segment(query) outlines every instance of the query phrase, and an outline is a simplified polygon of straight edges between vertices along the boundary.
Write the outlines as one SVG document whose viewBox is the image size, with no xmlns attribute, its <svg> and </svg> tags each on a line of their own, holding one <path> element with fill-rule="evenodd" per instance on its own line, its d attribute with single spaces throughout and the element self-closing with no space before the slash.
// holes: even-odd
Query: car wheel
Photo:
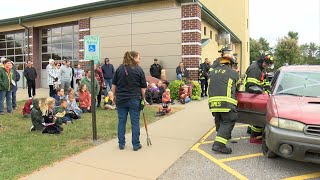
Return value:
<svg viewBox="0 0 320 180">
<path fill-rule="evenodd" d="M 263 133 L 262 140 L 262 151 L 264 156 L 268 158 L 276 158 L 278 155 L 270 150 L 267 146 L 266 142 L 265 133 Z"/>
</svg>

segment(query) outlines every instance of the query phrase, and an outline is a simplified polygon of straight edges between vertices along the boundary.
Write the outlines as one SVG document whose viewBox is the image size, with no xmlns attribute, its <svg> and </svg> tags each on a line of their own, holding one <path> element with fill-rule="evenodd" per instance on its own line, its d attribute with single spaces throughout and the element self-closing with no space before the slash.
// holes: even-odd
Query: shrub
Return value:
<svg viewBox="0 0 320 180">
<path fill-rule="evenodd" d="M 201 100 L 201 90 L 202 92 L 201 88 L 201 84 L 200 86 L 199 82 L 195 81 L 192 81 L 191 84 L 193 85 L 192 94 L 192 100 Z"/>
<path fill-rule="evenodd" d="M 183 84 L 184 84 L 184 82 L 180 80 L 175 80 L 171 82 L 170 83 L 168 87 L 170 90 L 171 99 L 176 100 L 180 99 L 179 98 L 179 93 L 180 85 Z"/>
</svg>

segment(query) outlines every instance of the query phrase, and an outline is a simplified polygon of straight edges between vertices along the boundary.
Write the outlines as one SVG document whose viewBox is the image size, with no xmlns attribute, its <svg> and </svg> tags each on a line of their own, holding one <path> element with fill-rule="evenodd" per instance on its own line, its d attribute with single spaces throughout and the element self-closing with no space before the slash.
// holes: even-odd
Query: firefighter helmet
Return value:
<svg viewBox="0 0 320 180">
<path fill-rule="evenodd" d="M 273 54 L 269 51 L 263 51 L 261 54 L 260 60 L 263 62 L 263 60 L 266 64 L 271 65 L 274 63 L 274 59 Z"/>
</svg>

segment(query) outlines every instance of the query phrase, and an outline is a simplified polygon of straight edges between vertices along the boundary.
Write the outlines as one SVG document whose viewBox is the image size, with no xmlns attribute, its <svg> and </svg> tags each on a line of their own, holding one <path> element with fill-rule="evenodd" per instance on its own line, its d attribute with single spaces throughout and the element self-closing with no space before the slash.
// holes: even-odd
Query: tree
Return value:
<svg viewBox="0 0 320 180">
<path fill-rule="evenodd" d="M 260 37 L 258 41 L 259 42 L 261 46 L 261 50 L 267 51 L 271 49 L 270 48 L 269 44 L 265 38 L 261 37 Z"/>
<path fill-rule="evenodd" d="M 289 36 L 287 38 L 296 40 L 297 42 L 299 38 L 298 36 L 298 32 L 290 31 L 289 31 L 287 35 Z"/>
<path fill-rule="evenodd" d="M 301 64 L 305 63 L 302 60 L 302 55 L 297 39 L 293 38 L 283 37 L 285 38 L 280 38 L 277 43 L 275 51 L 275 67 L 278 68 L 287 63 L 290 65 L 295 64 Z"/>
<path fill-rule="evenodd" d="M 265 38 L 261 37 L 257 40 L 252 38 L 250 38 L 250 63 L 254 62 L 252 61 L 257 61 L 259 58 L 261 54 L 260 55 L 260 50 L 264 50 L 265 51 L 270 50 L 269 44 Z"/>
<path fill-rule="evenodd" d="M 302 55 L 303 61 L 305 64 L 309 64 L 311 65 L 316 64 L 320 64 L 320 58 L 319 56 L 320 46 L 318 46 L 314 43 L 312 42 L 308 44 L 307 43 L 300 46 L 300 48 Z"/>
</svg>

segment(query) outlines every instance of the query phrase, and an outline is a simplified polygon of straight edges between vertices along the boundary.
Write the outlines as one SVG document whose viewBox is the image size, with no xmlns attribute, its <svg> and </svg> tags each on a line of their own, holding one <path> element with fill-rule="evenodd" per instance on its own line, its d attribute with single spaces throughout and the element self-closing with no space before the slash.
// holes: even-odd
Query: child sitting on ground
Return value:
<svg viewBox="0 0 320 180">
<path fill-rule="evenodd" d="M 72 119 L 79 119 L 81 118 L 81 114 L 82 112 L 80 108 L 78 106 L 75 99 L 73 94 L 70 93 L 68 96 L 67 103 L 67 108 L 66 108 L 67 110 L 66 117 Z"/>
<path fill-rule="evenodd" d="M 104 105 L 105 109 L 110 110 L 115 110 L 116 108 L 115 104 L 114 103 L 114 96 L 112 91 L 109 91 L 108 94 L 107 98 L 106 96 L 104 100 Z"/>
<path fill-rule="evenodd" d="M 154 83 L 151 84 L 151 89 L 152 99 L 153 103 L 161 103 L 161 98 L 160 91 L 156 84 Z"/>
<path fill-rule="evenodd" d="M 57 124 L 55 122 L 56 118 L 54 115 L 54 110 L 53 110 L 55 106 L 55 99 L 50 97 L 46 99 L 44 108 L 42 111 L 42 115 L 44 119 L 44 125 L 45 127 L 42 133 L 55 134 L 60 134 L 63 130 L 63 128 Z"/>
<path fill-rule="evenodd" d="M 56 89 L 57 94 L 52 97 L 55 99 L 55 104 L 56 102 L 55 106 L 59 106 L 61 104 L 59 104 L 61 99 L 65 99 L 64 89 L 59 87 Z"/>
<path fill-rule="evenodd" d="M 83 113 L 89 113 L 87 112 L 91 113 L 91 95 L 87 89 L 87 86 L 85 84 L 81 84 L 79 88 L 79 94 L 78 92 L 79 98 L 80 109 L 81 109 Z"/>
<path fill-rule="evenodd" d="M 64 123 L 71 122 L 72 122 L 72 119 L 68 117 L 64 116 L 66 115 L 67 101 L 68 100 L 62 99 L 60 100 L 60 104 L 59 106 L 55 108 L 54 112 L 56 119 L 56 124 L 61 125 Z"/>
<path fill-rule="evenodd" d="M 32 102 L 33 106 L 32 107 L 31 114 L 32 126 L 30 130 L 31 131 L 41 130 L 41 131 L 43 130 L 45 126 L 43 125 L 44 121 L 43 116 L 42 118 L 41 105 L 42 104 L 41 101 L 40 101 L 36 99 L 35 98 Z"/>
<path fill-rule="evenodd" d="M 187 103 L 191 101 L 190 94 L 189 89 L 188 91 L 188 86 L 183 84 L 181 84 L 180 87 L 179 91 L 180 103 L 183 104 Z"/>
<path fill-rule="evenodd" d="M 25 104 L 22 110 L 22 113 L 24 117 L 29 118 L 31 117 L 31 112 L 33 101 L 32 97 L 31 99 L 30 97 L 29 99 Z"/>
<path fill-rule="evenodd" d="M 168 114 L 171 111 L 170 104 L 172 102 L 170 94 L 170 89 L 166 89 L 164 93 L 162 95 L 162 103 L 161 107 L 158 108 L 158 112 L 157 115 L 161 115 L 160 116 Z"/>
</svg>

